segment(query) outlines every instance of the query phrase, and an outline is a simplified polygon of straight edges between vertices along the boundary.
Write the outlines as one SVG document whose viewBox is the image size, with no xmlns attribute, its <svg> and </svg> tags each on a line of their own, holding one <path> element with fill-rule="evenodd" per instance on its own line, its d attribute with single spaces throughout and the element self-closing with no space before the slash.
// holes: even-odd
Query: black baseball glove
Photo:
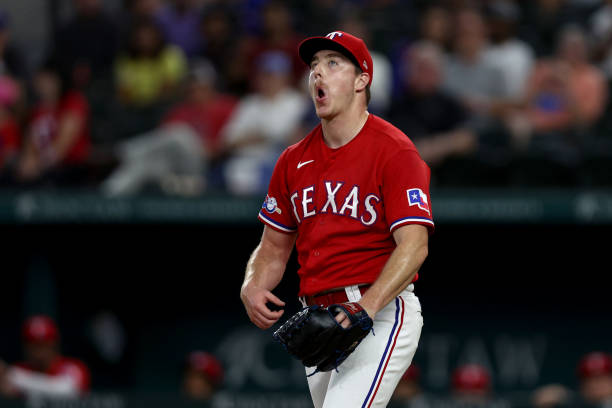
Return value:
<svg viewBox="0 0 612 408">
<path fill-rule="evenodd" d="M 307 367 L 316 367 L 316 371 L 329 371 L 338 367 L 355 349 L 372 328 L 373 322 L 366 312 L 357 302 L 347 302 L 340 304 L 333 304 L 326 308 L 316 305 L 305 308 L 286 321 L 273 335 L 274 339 L 282 344 L 291 355 L 300 360 Z M 346 329 L 336 322 L 335 317 L 339 312 L 346 314 L 352 324 Z"/>
</svg>

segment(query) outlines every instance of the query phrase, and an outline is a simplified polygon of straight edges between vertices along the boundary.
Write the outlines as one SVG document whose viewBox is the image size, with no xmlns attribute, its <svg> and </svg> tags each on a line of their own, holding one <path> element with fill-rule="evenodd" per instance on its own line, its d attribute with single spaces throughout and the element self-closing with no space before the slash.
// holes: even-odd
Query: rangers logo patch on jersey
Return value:
<svg viewBox="0 0 612 408">
<path fill-rule="evenodd" d="M 412 206 L 416 205 L 420 209 L 425 211 L 430 215 L 430 210 L 427 196 L 421 189 L 417 188 L 407 189 L 407 194 L 409 205 Z"/>
<path fill-rule="evenodd" d="M 277 200 L 273 197 L 266 196 L 262 206 L 267 212 L 271 213 L 275 213 L 282 214 L 282 213 L 281 209 L 277 207 Z"/>
</svg>

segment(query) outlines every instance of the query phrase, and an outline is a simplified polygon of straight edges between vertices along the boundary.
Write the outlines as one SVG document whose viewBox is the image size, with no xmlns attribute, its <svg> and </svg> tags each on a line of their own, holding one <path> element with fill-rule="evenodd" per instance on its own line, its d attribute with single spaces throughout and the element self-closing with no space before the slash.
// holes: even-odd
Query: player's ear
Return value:
<svg viewBox="0 0 612 408">
<path fill-rule="evenodd" d="M 369 82 L 369 78 L 370 78 L 369 74 L 365 72 L 360 72 L 362 73 L 358 74 L 355 80 L 355 90 L 358 92 L 364 91 Z"/>
</svg>

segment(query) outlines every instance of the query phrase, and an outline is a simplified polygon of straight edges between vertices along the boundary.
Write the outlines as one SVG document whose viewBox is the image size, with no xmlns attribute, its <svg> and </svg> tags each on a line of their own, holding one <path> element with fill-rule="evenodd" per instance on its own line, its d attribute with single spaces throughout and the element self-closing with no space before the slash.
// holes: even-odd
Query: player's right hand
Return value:
<svg viewBox="0 0 612 408">
<path fill-rule="evenodd" d="M 280 307 L 284 307 L 285 303 L 268 290 L 250 285 L 243 286 L 241 293 L 241 297 L 250 320 L 258 327 L 262 329 L 267 329 L 273 325 L 283 314 L 284 310 L 271 311 L 266 304 L 269 302 Z"/>
</svg>

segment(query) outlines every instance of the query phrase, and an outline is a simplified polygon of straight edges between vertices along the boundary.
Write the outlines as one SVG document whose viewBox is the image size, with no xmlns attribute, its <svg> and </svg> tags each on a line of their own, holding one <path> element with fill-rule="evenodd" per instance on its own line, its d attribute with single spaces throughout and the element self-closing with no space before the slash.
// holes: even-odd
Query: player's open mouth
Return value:
<svg viewBox="0 0 612 408">
<path fill-rule="evenodd" d="M 319 87 L 316 87 L 315 92 L 316 97 L 315 98 L 317 102 L 321 102 L 325 100 L 327 95 L 326 96 L 326 92 L 323 88 Z"/>
</svg>

